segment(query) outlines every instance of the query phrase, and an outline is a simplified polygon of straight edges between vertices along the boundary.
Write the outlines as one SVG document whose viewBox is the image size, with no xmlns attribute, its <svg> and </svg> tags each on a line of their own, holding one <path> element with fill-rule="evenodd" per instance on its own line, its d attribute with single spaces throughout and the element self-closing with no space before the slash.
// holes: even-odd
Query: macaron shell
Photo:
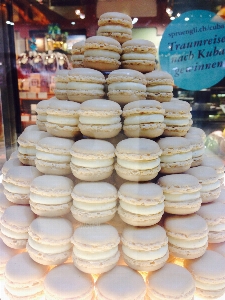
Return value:
<svg viewBox="0 0 225 300">
<path fill-rule="evenodd" d="M 123 128 L 124 132 L 126 136 L 132 138 L 132 137 L 136 138 L 140 137 L 145 138 L 154 138 L 158 137 L 162 135 L 165 129 L 166 125 L 163 123 L 147 123 L 149 124 L 130 125 L 124 125 Z"/>
<path fill-rule="evenodd" d="M 88 100 L 95 99 L 103 99 L 105 95 L 104 91 L 98 90 L 80 90 L 70 89 L 72 90 L 67 90 L 67 96 L 70 101 L 74 101 L 80 103 L 81 103 Z"/>
<path fill-rule="evenodd" d="M 79 125 L 78 126 L 82 134 L 88 137 L 100 139 L 112 138 L 118 135 L 121 130 L 122 126 L 122 124 L 120 123 L 118 123 L 110 125 L 88 125 L 79 123 Z"/>
<path fill-rule="evenodd" d="M 114 90 L 112 91 L 107 93 L 108 98 L 113 101 L 117 102 L 118 104 L 123 105 L 130 103 L 130 102 L 139 100 L 146 99 L 147 95 L 145 92 L 136 91 L 132 90 Z"/>
<path fill-rule="evenodd" d="M 29 204 L 29 200 L 30 200 L 29 194 L 24 194 L 12 193 L 8 191 L 5 188 L 4 193 L 5 195 L 8 200 L 12 203 L 16 204 L 27 205 Z"/>
<path fill-rule="evenodd" d="M 48 132 L 54 136 L 58 137 L 67 138 L 73 138 L 79 135 L 80 133 L 79 127 L 77 126 L 61 125 L 48 122 L 45 123 L 45 124 L 47 132 Z"/>
<path fill-rule="evenodd" d="M 62 204 L 54 205 L 35 203 L 31 200 L 29 201 L 31 209 L 36 215 L 46 217 L 56 217 L 63 216 L 71 211 L 70 210 L 70 209 L 72 205 L 72 201 Z"/>
<path fill-rule="evenodd" d="M 71 171 L 70 164 L 53 162 L 50 162 L 42 160 L 36 158 L 35 161 L 36 166 L 39 171 L 45 174 L 52 175 L 66 175 L 71 174 Z"/>
<path fill-rule="evenodd" d="M 182 162 L 166 163 L 160 163 L 161 168 L 160 172 L 164 174 L 171 174 L 182 173 L 190 169 L 192 163 L 192 159 L 187 160 Z"/>
<path fill-rule="evenodd" d="M 72 163 L 70 163 L 70 165 L 73 175 L 77 178 L 81 180 L 88 181 L 98 181 L 106 179 L 111 176 L 112 173 L 114 168 L 113 165 L 108 167 L 90 168 L 81 167 L 77 166 Z"/>
<path fill-rule="evenodd" d="M 197 212 L 200 208 L 202 203 L 202 199 L 200 198 L 196 198 L 198 199 L 187 201 L 175 202 L 165 201 L 165 206 L 164 208 L 165 212 L 172 214 L 183 215 L 193 214 L 193 213 Z"/>
</svg>

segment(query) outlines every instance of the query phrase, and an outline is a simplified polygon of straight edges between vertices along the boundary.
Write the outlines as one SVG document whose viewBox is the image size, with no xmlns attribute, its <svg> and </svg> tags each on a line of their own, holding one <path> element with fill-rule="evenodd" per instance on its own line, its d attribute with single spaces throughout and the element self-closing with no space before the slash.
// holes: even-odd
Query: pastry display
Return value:
<svg viewBox="0 0 225 300">
<path fill-rule="evenodd" d="M 87 224 L 98 224 L 107 222 L 111 220 L 115 216 L 117 209 L 117 190 L 112 184 L 105 182 L 81 182 L 76 185 L 73 190 L 71 195 L 73 200 L 73 206 L 71 207 L 71 211 L 75 219 L 80 222 Z"/>
<path fill-rule="evenodd" d="M 44 131 L 24 131 L 18 138 L 18 145 L 19 143 L 18 152 L 18 158 L 21 162 L 22 164 L 27 165 L 35 166 L 36 150 L 36 145 L 40 139 L 51 136 L 51 134 Z"/>
<path fill-rule="evenodd" d="M 146 80 L 144 75 L 140 72 L 135 70 L 127 69 L 120 69 L 111 72 L 106 80 L 108 87 L 108 91 L 107 95 L 109 99 L 123 105 L 127 104 L 133 101 L 139 100 L 146 99 Z"/>
<path fill-rule="evenodd" d="M 158 137 L 162 135 L 166 126 L 164 120 L 165 111 L 159 101 L 151 100 L 139 100 L 135 101 L 129 103 L 124 106 L 123 110 L 123 114 L 122 114 L 124 118 L 123 127 L 124 132 L 127 137 L 135 137 L 154 138 Z"/>
<path fill-rule="evenodd" d="M 165 198 L 165 209 L 164 207 L 165 212 L 172 214 L 182 215 L 186 215 L 191 214 L 198 211 L 201 206 L 202 201 L 200 192 L 201 190 L 201 186 L 197 178 L 193 176 L 186 174 L 173 174 L 167 175 L 159 178 L 158 183 L 161 187 L 163 189 L 163 193 Z"/>
<path fill-rule="evenodd" d="M 117 230 L 113 226 L 106 224 L 100 224 L 102 225 L 82 226 L 78 227 L 74 232 L 71 242 L 73 243 L 73 261 L 75 266 L 80 270 L 86 273 L 99 274 L 107 272 L 116 266 L 120 256 L 120 251 L 119 253 L 118 247 L 120 240 Z"/>
<path fill-rule="evenodd" d="M 110 71 L 117 70 L 121 64 L 119 60 L 120 60 L 120 55 L 122 51 L 120 43 L 116 40 L 110 37 L 100 36 L 93 36 L 86 39 L 84 49 L 85 49 L 84 54 L 84 66 L 87 68 L 92 68 L 101 71 Z"/>
<path fill-rule="evenodd" d="M 104 36 L 113 38 L 122 44 L 123 43 L 127 41 L 132 39 L 132 30 L 133 26 L 131 17 L 126 14 L 125 14 L 118 12 L 106 12 L 99 17 L 98 23 L 99 27 L 97 33 L 98 36 Z"/>
<path fill-rule="evenodd" d="M 143 184 L 132 182 L 124 182 L 120 187 L 118 192 L 119 202 L 118 213 L 121 219 L 126 223 L 135 226 L 150 226 L 158 223 L 161 219 L 164 212 L 164 197 L 162 188 L 154 183 L 143 183 Z"/>
<path fill-rule="evenodd" d="M 61 69 L 63 70 L 57 70 L 55 74 L 55 87 L 54 94 L 55 92 L 55 97 L 60 100 L 68 100 L 67 92 L 68 80 L 68 70 Z"/>
<path fill-rule="evenodd" d="M 125 227 L 122 233 L 121 239 L 122 243 L 122 253 L 125 263 L 133 269 L 140 271 L 154 271 L 163 267 L 167 260 L 169 256 L 168 245 L 168 239 L 166 235 L 166 231 L 162 227 L 158 225 L 154 225 L 149 227 L 141 228 L 130 226 Z"/>
<path fill-rule="evenodd" d="M 151 140 L 143 138 L 129 138 L 124 140 L 123 140 L 117 144 L 116 151 L 115 153 L 117 158 L 117 161 L 115 165 L 115 169 L 118 175 L 122 178 L 131 181 L 147 181 L 155 178 L 160 170 L 160 160 L 159 158 L 162 152 L 157 143 Z"/>
<path fill-rule="evenodd" d="M 53 217 L 62 216 L 70 212 L 70 208 L 72 204 L 72 200 L 71 193 L 74 185 L 72 180 L 68 178 L 63 176 L 53 175 L 43 175 L 38 177 L 37 177 L 31 182 L 30 191 L 30 206 L 32 211 L 36 214 L 40 216 L 49 217 Z"/>
<path fill-rule="evenodd" d="M 100 99 L 104 98 L 105 94 L 104 89 L 105 79 L 104 75 L 100 72 L 96 70 L 88 68 L 75 68 L 68 71 L 68 88 L 67 92 L 68 98 L 69 100 L 74 101 L 80 103 L 90 99 Z"/>
<path fill-rule="evenodd" d="M 200 192 L 202 200 L 202 203 L 206 203 L 211 202 L 215 200 L 219 197 L 221 191 L 220 182 L 218 178 L 218 176 L 216 172 L 213 168 L 209 167 L 202 166 L 198 166 L 190 169 L 186 171 L 186 173 L 196 177 L 201 185 L 202 186 Z"/>
<path fill-rule="evenodd" d="M 144 73 L 150 72 L 154 70 L 156 65 L 155 61 L 156 57 L 157 50 L 154 43 L 148 40 L 140 39 L 135 39 L 124 42 L 122 45 L 122 56 L 121 54 L 122 67 L 126 69 L 133 69 L 141 72 Z"/>
<path fill-rule="evenodd" d="M 82 103 L 79 110 L 79 128 L 82 134 L 88 137 L 96 138 L 101 139 L 106 139 L 114 137 L 118 135 L 121 130 L 122 126 L 120 115 L 123 113 L 119 104 L 113 101 L 101 99 L 102 100 L 94 99 L 93 100 L 89 100 Z"/>
<path fill-rule="evenodd" d="M 174 256 L 174 257 L 178 257 L 186 259 L 194 259 L 202 256 L 205 252 L 208 246 L 208 234 L 209 232 L 207 222 L 203 218 L 196 214 L 189 214 L 191 215 L 177 216 L 167 216 L 164 221 L 164 227 L 166 231 L 168 237 L 169 247 L 170 254 Z"/>
<path fill-rule="evenodd" d="M 80 131 L 78 127 L 78 111 L 80 107 L 80 104 L 75 102 L 63 100 L 61 101 L 56 100 L 52 100 L 47 109 L 47 119 L 45 124 L 47 132 L 53 135 L 53 136 L 65 138 L 73 138 L 79 135 Z"/>
<path fill-rule="evenodd" d="M 84 55 L 84 49 L 85 41 L 81 41 L 73 44 L 71 52 L 72 53 L 71 58 L 73 68 L 79 68 L 84 67 L 83 63 Z"/>
</svg>

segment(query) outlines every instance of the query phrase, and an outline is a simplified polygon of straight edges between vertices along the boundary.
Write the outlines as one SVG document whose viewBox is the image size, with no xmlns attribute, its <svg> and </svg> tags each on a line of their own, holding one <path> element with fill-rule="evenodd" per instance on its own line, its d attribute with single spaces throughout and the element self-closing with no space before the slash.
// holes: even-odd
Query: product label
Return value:
<svg viewBox="0 0 225 300">
<path fill-rule="evenodd" d="M 162 37 L 159 49 L 159 57 L 162 70 L 166 71 L 173 76 L 175 84 L 179 87 L 188 90 L 199 90 L 213 86 L 221 80 L 225 75 L 225 21 L 212 12 L 203 10 L 194 10 L 185 13 L 178 17 L 168 25 Z"/>
</svg>

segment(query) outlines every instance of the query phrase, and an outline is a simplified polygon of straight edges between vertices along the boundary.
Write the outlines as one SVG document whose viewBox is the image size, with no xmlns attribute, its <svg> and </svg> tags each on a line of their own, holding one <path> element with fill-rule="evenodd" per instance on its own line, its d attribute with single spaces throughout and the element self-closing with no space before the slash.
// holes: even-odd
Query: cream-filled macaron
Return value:
<svg viewBox="0 0 225 300">
<path fill-rule="evenodd" d="M 97 33 L 98 36 L 103 36 L 110 37 L 116 40 L 121 44 L 127 41 L 132 39 L 132 30 L 133 26 L 131 17 L 128 15 L 123 13 L 117 12 L 106 12 L 99 17 L 98 23 L 99 27 Z"/>
<path fill-rule="evenodd" d="M 164 110 L 165 108 L 164 122 L 166 125 L 166 127 L 163 134 L 165 136 L 185 136 L 189 129 L 192 124 L 192 119 L 191 121 L 192 116 L 190 112 L 191 108 L 189 103 L 185 101 L 182 101 L 177 99 L 175 100 L 170 102 L 166 102 L 162 103 L 162 106 Z"/>
<path fill-rule="evenodd" d="M 135 137 L 154 138 L 158 137 L 163 134 L 164 130 L 166 126 L 164 123 L 164 117 L 165 111 L 159 101 L 151 100 L 137 100 L 139 101 L 134 101 L 125 105 L 123 109 L 123 114 L 124 119 L 123 126 L 124 133 L 129 137 Z"/>
<path fill-rule="evenodd" d="M 43 131 L 47 131 L 45 125 L 45 124 L 47 120 L 47 110 L 48 106 L 52 99 L 58 99 L 54 97 L 47 100 L 43 100 L 38 103 L 36 107 L 37 117 L 36 123 L 39 129 L 39 130 Z"/>
<path fill-rule="evenodd" d="M 144 300 L 146 293 L 146 288 L 144 280 L 142 276 L 137 272 L 133 270 L 126 266 L 122 266 L 118 265 L 110 271 L 104 274 L 100 275 L 96 282 L 95 286 L 96 290 L 96 300 L 101 300 L 105 299 L 112 300 L 124 299 L 129 300 L 135 300 L 133 299 Z"/>
<path fill-rule="evenodd" d="M 76 185 L 73 190 L 71 195 L 73 199 L 73 206 L 71 207 L 71 211 L 75 219 L 83 223 L 90 224 L 98 224 L 110 221 L 114 217 L 117 210 L 117 197 L 118 197 L 116 188 L 112 184 L 105 182 L 81 182 Z"/>
<path fill-rule="evenodd" d="M 0 250 L 1 248 L 0 255 L 0 279 L 2 279 L 5 272 L 5 267 L 8 261 L 15 255 L 20 253 L 20 250 L 11 248 L 6 245 L 0 237 Z"/>
<path fill-rule="evenodd" d="M 138 100 L 146 99 L 146 80 L 144 75 L 140 72 L 135 70 L 127 69 L 120 69 L 114 71 L 110 73 L 106 81 L 107 81 L 108 87 L 108 92 L 107 94 L 109 99 L 118 103 L 122 105 L 124 105 L 130 102 Z"/>
<path fill-rule="evenodd" d="M 20 158 L 12 158 L 14 159 L 10 159 L 3 164 L 1 171 L 3 176 L 2 181 L 4 184 L 4 179 L 9 169 L 19 166 L 23 166 L 23 163 L 18 159 Z"/>
<path fill-rule="evenodd" d="M 122 67 L 126 69 L 133 69 L 141 72 L 144 73 L 150 72 L 154 70 L 156 65 L 155 61 L 156 57 L 157 50 L 154 43 L 148 40 L 142 39 L 134 39 L 127 41 L 122 44 L 122 54 L 121 59 L 122 63 Z"/>
<path fill-rule="evenodd" d="M 113 101 L 102 99 L 94 99 L 92 100 L 88 100 L 82 103 L 78 112 L 79 114 L 79 128 L 82 134 L 86 136 L 94 138 L 105 139 L 114 137 L 119 134 L 122 127 L 120 115 L 123 114 L 119 104 Z"/>
<path fill-rule="evenodd" d="M 76 142 L 73 145 L 70 152 L 72 156 L 71 163 L 71 168 L 73 175 L 77 178 L 81 180 L 90 181 L 97 181 L 102 180 L 108 178 L 112 174 L 114 167 L 115 148 L 112 144 L 106 141 L 94 139 L 84 139 Z"/>
<path fill-rule="evenodd" d="M 191 215 L 177 216 L 166 216 L 164 223 L 164 227 L 166 231 L 168 237 L 169 243 L 169 250 L 172 255 L 176 257 L 187 259 L 194 259 L 202 256 L 205 252 L 208 246 L 208 231 L 209 233 L 207 222 L 203 218 L 196 214 L 189 214 Z"/>
<path fill-rule="evenodd" d="M 17 204 L 29 204 L 29 201 L 30 185 L 33 179 L 43 174 L 34 167 L 32 166 L 15 166 L 17 167 L 10 168 L 6 174 L 4 178 L 4 193 L 9 201 L 10 201 Z"/>
<path fill-rule="evenodd" d="M 120 186 L 118 193 L 120 207 L 119 205 L 118 213 L 123 221 L 130 225 L 137 226 L 150 226 L 155 224 L 159 222 L 164 212 L 164 197 L 162 188 L 157 185 L 153 183 L 143 183 L 143 184 L 131 182 L 126 182 Z"/>
<path fill-rule="evenodd" d="M 189 141 L 186 139 L 182 137 L 164 137 L 166 138 L 161 138 L 158 142 L 158 144 L 161 150 L 162 150 L 162 154 L 160 158 L 161 172 L 161 173 L 172 174 L 177 173 L 181 173 L 187 170 L 191 167 L 192 161 L 192 147 Z"/>
<path fill-rule="evenodd" d="M 43 131 L 24 131 L 18 138 L 18 142 L 19 146 L 18 151 L 18 157 L 22 164 L 28 165 L 35 166 L 36 150 L 36 146 L 39 140 L 45 137 L 47 137 L 51 136 L 51 134 L 47 132 Z"/>
<path fill-rule="evenodd" d="M 164 71 L 155 70 L 146 74 L 145 76 L 147 83 L 147 91 L 146 89 L 147 95 L 147 99 L 156 100 L 160 102 L 168 102 L 172 99 L 173 95 L 173 87 L 174 83 L 173 78 L 170 74 Z"/>
<path fill-rule="evenodd" d="M 225 213 L 225 205 L 221 203 L 217 202 L 212 202 L 214 203 L 209 203 L 202 205 L 197 214 L 204 218 L 208 225 L 209 230 L 209 234 L 208 237 L 209 243 L 220 243 L 225 241 L 225 217 L 224 219 Z"/>
<path fill-rule="evenodd" d="M 166 262 L 169 256 L 168 245 L 168 239 L 166 235 L 166 231 L 162 227 L 158 225 L 143 228 L 139 227 L 128 226 L 123 230 L 121 238 L 122 244 L 122 251 L 124 259 L 128 266 L 136 270 L 141 271 L 154 271 L 161 268 Z"/>
<path fill-rule="evenodd" d="M 47 217 L 38 217 L 31 223 L 28 229 L 29 239 L 26 247 L 29 254 L 33 260 L 41 264 L 46 265 L 56 265 L 61 264 L 67 260 L 70 256 L 72 251 L 72 245 L 70 241 L 74 230 L 71 222 L 64 218 L 58 217 L 49 218 Z"/>
<path fill-rule="evenodd" d="M 46 126 L 47 132 L 53 135 L 54 136 L 66 138 L 73 138 L 79 135 L 80 131 L 78 127 L 78 111 L 80 107 L 80 104 L 75 102 L 64 100 L 58 101 L 60 100 L 52 100 L 47 109 L 47 120 L 45 124 Z"/>
<path fill-rule="evenodd" d="M 100 224 L 102 225 L 82 226 L 75 229 L 71 242 L 73 243 L 73 260 L 74 264 L 77 268 L 83 272 L 88 273 L 95 274 L 99 274 L 107 272 L 113 268 L 117 263 L 119 259 L 120 255 L 118 248 L 120 241 L 119 235 L 117 231 L 113 226 L 106 224 Z"/>
<path fill-rule="evenodd" d="M 4 191 L 0 192 L 0 219 L 2 215 L 6 209 L 7 207 L 8 209 L 8 207 L 13 205 L 13 203 L 8 200 L 3 192 Z"/>
<path fill-rule="evenodd" d="M 100 36 L 93 36 L 86 39 L 84 49 L 85 49 L 84 54 L 84 66 L 88 68 L 92 68 L 101 71 L 112 71 L 118 69 L 121 64 L 119 60 L 120 60 L 120 55 L 122 51 L 120 43 L 116 40 L 110 37 Z"/>
<path fill-rule="evenodd" d="M 214 169 L 210 167 L 203 166 L 199 166 L 190 169 L 185 172 L 189 174 L 196 177 L 199 181 L 202 187 L 200 191 L 202 200 L 202 203 L 206 203 L 211 202 L 215 200 L 219 197 L 221 190 L 221 184 L 218 178 L 218 175 Z"/>
<path fill-rule="evenodd" d="M 71 173 L 70 164 L 71 157 L 70 152 L 71 147 L 74 143 L 73 141 L 65 138 L 53 137 L 42 138 L 37 144 L 36 149 L 36 156 L 35 163 L 38 170 L 46 174 L 51 175 L 67 175 Z"/>
<path fill-rule="evenodd" d="M 4 243 L 11 248 L 18 249 L 22 249 L 26 247 L 26 245 L 28 238 L 28 228 L 33 220 L 34 220 L 36 216 L 35 215 L 31 210 L 29 206 L 21 205 L 12 205 L 5 210 L 1 218 L 1 237 Z"/>
<path fill-rule="evenodd" d="M 195 293 L 198 297 L 205 299 L 216 299 L 222 296 L 225 292 L 225 258 L 220 254 L 211 250 L 207 250 L 204 255 L 196 259 L 190 260 L 185 261 L 184 265 L 187 269 L 192 275 L 195 281 L 196 290 Z"/>
<path fill-rule="evenodd" d="M 80 103 L 90 99 L 100 99 L 104 98 L 105 94 L 104 89 L 105 79 L 104 75 L 100 72 L 99 71 L 88 68 L 75 68 L 68 71 L 68 88 L 67 93 L 69 101 L 70 100 L 75 101 Z"/>
<path fill-rule="evenodd" d="M 67 91 L 68 79 L 67 74 L 68 76 L 68 70 L 63 69 L 61 70 L 57 70 L 55 76 L 55 88 L 54 93 L 55 91 L 55 97 L 60 100 L 68 100 Z"/>
<path fill-rule="evenodd" d="M 203 142 L 201 137 L 198 135 L 193 135 L 189 133 L 187 133 L 184 137 L 190 141 L 192 148 L 192 157 L 193 161 L 191 165 L 191 167 L 193 167 L 200 166 L 202 163 L 202 161 L 205 150 L 204 142 Z"/>
<path fill-rule="evenodd" d="M 79 68 L 84 67 L 83 63 L 84 55 L 84 49 L 85 41 L 80 41 L 75 43 L 74 43 L 71 50 L 72 56 L 71 54 L 71 59 L 73 68 Z"/>
<path fill-rule="evenodd" d="M 39 299 L 43 296 L 43 292 L 44 288 L 43 283 L 45 277 L 49 269 L 48 267 L 39 264 L 33 261 L 30 257 L 28 253 L 24 252 L 16 255 L 10 259 L 6 265 L 5 272 L 5 291 L 8 298 L 6 299 L 25 299 L 34 300 Z"/>
<path fill-rule="evenodd" d="M 77 299 L 92 300 L 94 296 L 94 282 L 92 276 L 88 274 L 85 274 L 79 270 L 71 263 L 66 263 L 51 269 L 47 275 L 44 280 L 44 291 L 46 300 L 54 300 Z"/>
<path fill-rule="evenodd" d="M 224 163 L 222 159 L 216 156 L 208 156 L 204 155 L 202 160 L 201 165 L 202 166 L 212 167 L 216 172 L 218 176 L 219 182 L 220 180 L 221 185 L 224 185 Z"/>
<path fill-rule="evenodd" d="M 187 300 L 193 300 L 195 291 L 195 283 L 193 278 L 190 273 L 184 268 L 175 264 L 167 263 L 159 270 L 155 272 L 149 273 L 146 281 L 147 287 L 147 294 L 149 297 L 149 299 L 153 299 L 162 300 L 166 299 Z"/>
<path fill-rule="evenodd" d="M 199 135 L 202 139 L 203 142 L 205 142 L 206 136 L 205 132 L 200 128 L 196 127 L 190 127 L 189 132 L 188 130 L 188 134 L 197 135 Z"/>
<path fill-rule="evenodd" d="M 118 175 L 124 179 L 131 181 L 147 181 L 155 178 L 160 170 L 160 156 L 162 152 L 159 147 L 157 143 L 151 140 L 143 138 L 129 138 L 118 143 L 116 149 L 117 162 L 115 165 L 115 169 Z"/>
<path fill-rule="evenodd" d="M 40 216 L 51 217 L 61 216 L 67 214 L 70 210 L 72 203 L 71 193 L 74 186 L 73 181 L 67 177 L 55 175 L 44 175 L 37 177 L 31 182 L 30 191 L 30 206 L 32 211 L 36 214 Z"/>
<path fill-rule="evenodd" d="M 196 177 L 188 174 L 170 174 L 172 175 L 167 175 L 160 178 L 159 177 L 158 184 L 162 187 L 165 198 L 165 212 L 172 214 L 176 214 L 181 215 L 191 214 L 199 210 L 202 202 L 200 191 L 201 189 L 201 185 Z"/>
</svg>

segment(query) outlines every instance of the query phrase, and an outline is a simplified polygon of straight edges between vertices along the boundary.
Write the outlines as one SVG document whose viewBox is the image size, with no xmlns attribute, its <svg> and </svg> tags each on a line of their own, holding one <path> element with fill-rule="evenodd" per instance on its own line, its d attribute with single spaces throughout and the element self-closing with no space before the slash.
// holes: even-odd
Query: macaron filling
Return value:
<svg viewBox="0 0 225 300">
<path fill-rule="evenodd" d="M 179 238 L 172 237 L 169 235 L 168 234 L 168 238 L 169 244 L 170 244 L 179 248 L 195 249 L 203 247 L 207 245 L 208 243 L 208 236 L 203 237 L 194 239 L 187 240 Z"/>
<path fill-rule="evenodd" d="M 105 117 L 100 115 L 99 117 L 95 117 L 85 116 L 80 115 L 79 120 L 80 123 L 90 125 L 109 125 L 113 124 L 120 123 L 121 120 L 119 116 L 113 116 Z"/>
<path fill-rule="evenodd" d="M 19 146 L 18 148 L 18 152 L 21 154 L 32 156 L 35 156 L 36 154 L 36 146 L 30 147 Z"/>
<path fill-rule="evenodd" d="M 39 251 L 43 253 L 50 254 L 56 254 L 68 251 L 69 250 L 72 248 L 72 244 L 70 242 L 64 243 L 64 244 L 59 241 L 54 245 L 54 242 L 45 243 L 45 242 L 41 240 L 37 241 L 32 238 L 33 237 L 29 236 L 28 241 L 28 243 L 34 250 Z"/>
<path fill-rule="evenodd" d="M 134 214 L 143 215 L 148 215 L 157 214 L 163 211 L 164 209 L 164 203 L 162 203 L 154 205 L 148 205 L 150 206 L 144 205 L 138 205 L 138 200 L 136 205 L 133 205 L 122 200 L 120 200 L 120 206 L 126 211 L 130 212 Z"/>
<path fill-rule="evenodd" d="M 96 168 L 107 167 L 113 165 L 114 161 L 114 159 L 113 158 L 103 159 L 94 159 L 96 160 L 78 158 L 73 156 L 72 157 L 71 162 L 76 166 L 88 168 Z"/>
<path fill-rule="evenodd" d="M 143 115 L 143 114 L 132 115 L 127 117 L 125 117 L 124 124 L 125 125 L 136 125 L 146 123 L 157 123 L 164 122 L 164 116 L 160 114 L 147 114 L 147 113 Z"/>
<path fill-rule="evenodd" d="M 118 246 L 116 246 L 108 250 L 104 251 L 86 251 L 79 249 L 75 247 L 73 247 L 73 252 L 76 257 L 81 259 L 94 261 L 99 260 L 108 259 L 114 256 L 118 253 Z"/>
<path fill-rule="evenodd" d="M 52 124 L 64 125 L 73 126 L 78 125 L 79 120 L 78 117 L 77 115 L 77 117 L 68 115 L 66 116 L 52 115 L 48 115 L 47 118 L 47 122 L 54 123 Z"/>
<path fill-rule="evenodd" d="M 117 202 L 115 201 L 109 202 L 103 203 L 105 202 L 99 203 L 94 203 L 77 201 L 73 200 L 73 203 L 74 207 L 75 207 L 82 210 L 90 212 L 94 212 L 101 211 L 110 210 L 115 207 L 116 207 Z M 104 199 L 103 200 L 104 202 Z"/>
<path fill-rule="evenodd" d="M 5 287 L 8 292 L 12 295 L 16 297 L 22 297 L 35 296 L 36 294 L 43 293 L 43 281 L 38 281 L 30 283 L 24 284 L 22 284 L 18 283 L 16 287 L 12 286 L 13 284 L 8 281 L 6 277 Z"/>
<path fill-rule="evenodd" d="M 169 85 L 157 85 L 151 86 L 147 85 L 146 91 L 149 93 L 160 93 L 158 92 L 162 93 L 160 92 L 165 93 L 172 93 L 173 91 L 173 87 Z"/>
<path fill-rule="evenodd" d="M 139 260 L 143 261 L 154 260 L 159 259 L 163 257 L 167 254 L 168 250 L 168 245 L 162 246 L 161 248 L 148 251 L 145 251 L 133 249 L 130 247 L 123 245 L 122 246 L 122 250 L 124 254 L 131 258 L 135 260 Z"/>
<path fill-rule="evenodd" d="M 155 55 L 154 55 L 150 53 L 137 53 L 132 52 L 130 53 L 125 53 L 121 56 L 121 60 L 123 61 L 130 60 L 141 60 L 139 61 L 144 60 L 155 61 Z"/>
<path fill-rule="evenodd" d="M 146 86 L 144 84 L 133 82 L 113 82 L 108 85 L 108 91 L 110 92 L 114 92 L 114 90 L 119 90 L 121 93 L 124 90 L 128 90 L 140 92 L 146 92 Z"/>
<path fill-rule="evenodd" d="M 11 183 L 7 183 L 9 182 L 4 181 L 4 186 L 5 190 L 6 190 L 11 193 L 16 194 L 28 195 L 30 191 L 30 186 L 28 185 L 27 187 L 23 186 L 21 186 Z"/>
<path fill-rule="evenodd" d="M 28 229 L 27 227 L 27 231 L 23 231 L 24 229 L 20 232 L 19 230 L 21 229 L 18 229 L 15 231 L 8 228 L 3 225 L 1 225 L 1 233 L 5 235 L 7 237 L 9 237 L 13 239 L 28 239 Z"/>
<path fill-rule="evenodd" d="M 49 153 L 39 150 L 37 150 L 36 154 L 36 158 L 44 161 L 55 162 L 57 162 L 57 164 L 64 163 L 69 163 L 71 159 L 71 157 L 68 153 L 67 155 L 63 154 Z"/>
<path fill-rule="evenodd" d="M 163 153 L 160 157 L 160 161 L 163 163 L 181 162 L 186 161 L 192 159 L 192 152 L 190 151 L 188 151 L 184 153 L 180 153 L 168 155 L 163 155 Z"/>
<path fill-rule="evenodd" d="M 40 194 L 32 193 L 31 191 L 30 195 L 30 199 L 33 203 L 37 203 L 49 205 L 58 205 L 67 203 L 71 201 L 72 199 L 73 198 L 69 195 L 65 196 L 47 196 Z"/>
</svg>

